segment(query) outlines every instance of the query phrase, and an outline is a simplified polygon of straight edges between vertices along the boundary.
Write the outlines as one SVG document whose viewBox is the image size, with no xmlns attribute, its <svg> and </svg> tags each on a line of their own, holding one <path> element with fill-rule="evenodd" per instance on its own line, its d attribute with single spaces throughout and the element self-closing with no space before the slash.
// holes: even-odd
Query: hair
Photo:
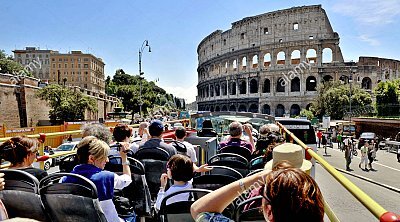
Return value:
<svg viewBox="0 0 400 222">
<path fill-rule="evenodd" d="M 175 131 L 175 135 L 177 139 L 181 139 L 185 137 L 186 135 L 186 131 L 184 127 L 178 127 Z"/>
<path fill-rule="evenodd" d="M 193 177 L 193 163 L 189 157 L 181 154 L 176 154 L 171 157 L 167 164 L 167 166 L 171 171 L 171 175 L 173 180 L 178 181 L 186 181 L 184 182 L 191 180 Z"/>
<path fill-rule="evenodd" d="M 81 127 L 82 132 L 82 136 L 85 137 L 89 136 L 93 136 L 107 143 L 107 144 L 111 143 L 112 137 L 112 135 L 108 127 L 105 126 L 101 124 L 87 124 Z"/>
<path fill-rule="evenodd" d="M 149 125 L 149 123 L 147 122 L 141 122 L 139 125 L 139 129 L 147 128 Z"/>
<path fill-rule="evenodd" d="M 275 222 L 288 221 L 304 221 L 319 222 L 323 221 L 324 215 L 324 202 L 322 194 L 315 180 L 305 172 L 297 168 L 290 167 L 290 163 L 278 163 L 280 164 L 274 168 L 276 169 L 266 176 L 266 186 L 264 190 L 265 196 L 269 198 L 273 217 Z"/>
<path fill-rule="evenodd" d="M 128 126 L 129 125 L 122 123 L 120 123 L 116 125 L 113 131 L 113 135 L 115 140 L 118 142 L 122 142 L 127 138 L 131 137 L 132 135 L 132 128 Z"/>
<path fill-rule="evenodd" d="M 13 137 L 2 144 L 0 146 L 0 152 L 1 156 L 4 160 L 8 161 L 13 165 L 19 164 L 24 162 L 24 160 L 29 154 L 37 152 L 37 147 L 38 141 L 35 139 L 30 138 L 26 137 L 16 136 L 18 137 Z"/>
<path fill-rule="evenodd" d="M 229 126 L 229 131 L 230 135 L 234 137 L 239 136 L 242 134 L 242 124 L 238 122 L 232 122 Z"/>
<path fill-rule="evenodd" d="M 107 158 L 110 148 L 107 143 L 93 136 L 87 136 L 82 139 L 77 146 L 77 153 L 78 159 L 80 164 L 84 164 L 88 163 L 89 157 L 90 155 L 94 156 L 95 159 L 98 159 Z"/>
<path fill-rule="evenodd" d="M 211 119 L 205 119 L 202 124 L 202 129 L 213 129 L 213 127 Z"/>
</svg>

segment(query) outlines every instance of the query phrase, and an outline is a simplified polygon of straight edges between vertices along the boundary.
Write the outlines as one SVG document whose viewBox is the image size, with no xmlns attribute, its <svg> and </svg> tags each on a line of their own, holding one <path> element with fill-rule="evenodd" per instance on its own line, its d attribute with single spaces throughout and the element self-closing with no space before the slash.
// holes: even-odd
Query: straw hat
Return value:
<svg viewBox="0 0 400 222">
<path fill-rule="evenodd" d="M 312 168 L 312 163 L 310 161 L 303 159 L 304 156 L 302 147 L 296 144 L 289 143 L 285 143 L 275 147 L 273 150 L 273 159 L 268 162 L 265 166 L 265 169 L 271 169 L 279 163 L 280 161 L 285 160 L 289 161 L 294 167 L 299 168 L 304 171 L 308 171 Z"/>
</svg>

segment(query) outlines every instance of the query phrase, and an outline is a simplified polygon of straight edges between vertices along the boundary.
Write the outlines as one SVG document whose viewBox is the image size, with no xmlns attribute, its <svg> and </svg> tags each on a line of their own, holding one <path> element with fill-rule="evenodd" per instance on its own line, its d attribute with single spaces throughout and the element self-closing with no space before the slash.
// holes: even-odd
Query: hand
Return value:
<svg viewBox="0 0 400 222">
<path fill-rule="evenodd" d="M 165 188 L 167 184 L 168 179 L 168 175 L 165 173 L 164 173 L 160 176 L 161 188 L 162 186 L 165 190 Z"/>
<path fill-rule="evenodd" d="M 121 157 L 125 157 L 127 156 L 126 154 L 130 149 L 130 144 L 127 142 L 121 142 L 120 145 L 121 145 L 120 148 L 120 152 L 119 150 Z"/>
<path fill-rule="evenodd" d="M 246 134 L 250 136 L 251 134 L 251 130 L 248 126 L 244 125 L 243 128 L 244 126 L 244 132 L 245 130 Z"/>
<path fill-rule="evenodd" d="M 4 189 L 5 181 L 4 183 L 4 179 L 3 176 L 4 178 L 4 173 L 0 173 L 0 190 L 3 190 Z"/>
<path fill-rule="evenodd" d="M 213 169 L 213 167 L 209 166 L 207 165 L 209 164 L 204 164 L 199 167 L 200 168 L 195 169 L 195 172 L 201 173 L 203 172 L 207 172 Z"/>
</svg>

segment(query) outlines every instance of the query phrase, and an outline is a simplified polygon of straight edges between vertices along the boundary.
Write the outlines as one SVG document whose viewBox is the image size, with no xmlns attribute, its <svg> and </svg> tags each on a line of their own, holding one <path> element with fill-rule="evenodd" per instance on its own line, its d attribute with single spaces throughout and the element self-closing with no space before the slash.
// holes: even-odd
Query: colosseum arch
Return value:
<svg viewBox="0 0 400 222">
<path fill-rule="evenodd" d="M 239 106 L 238 111 L 239 112 L 247 112 L 247 110 L 246 105 L 243 105 L 243 104 Z"/>
<path fill-rule="evenodd" d="M 279 65 L 283 65 L 285 64 L 286 56 L 284 51 L 280 51 L 277 55 L 276 60 L 276 64 Z"/>
<path fill-rule="evenodd" d="M 215 96 L 220 96 L 220 85 L 217 83 L 215 86 Z"/>
<path fill-rule="evenodd" d="M 307 62 L 313 64 L 311 63 L 316 63 L 317 61 L 317 57 L 316 50 L 311 48 L 312 49 L 308 49 L 306 53 L 306 58 Z"/>
<path fill-rule="evenodd" d="M 285 92 L 285 87 L 287 83 L 285 85 L 285 80 L 281 77 L 279 78 L 278 79 L 276 85 L 276 92 Z"/>
<path fill-rule="evenodd" d="M 234 61 L 233 59 L 232 66 L 233 71 L 236 71 L 237 69 L 237 60 L 235 59 Z"/>
<path fill-rule="evenodd" d="M 230 95 L 236 95 L 236 82 L 231 82 L 230 86 L 230 90 L 228 91 L 230 91 Z"/>
<path fill-rule="evenodd" d="M 250 82 L 250 93 L 258 93 L 258 83 L 256 79 L 252 79 Z"/>
<path fill-rule="evenodd" d="M 313 76 L 309 76 L 306 80 L 306 91 L 316 91 L 317 81 L 316 83 L 316 78 Z"/>
<path fill-rule="evenodd" d="M 372 80 L 368 77 L 364 77 L 362 80 L 362 85 L 361 83 L 362 89 L 364 89 L 371 90 L 372 88 Z"/>
<path fill-rule="evenodd" d="M 296 116 L 300 115 L 300 106 L 297 104 L 293 104 L 290 109 L 290 116 Z"/>
<path fill-rule="evenodd" d="M 267 114 L 270 115 L 270 110 L 271 112 L 270 107 L 268 104 L 264 104 L 263 107 L 262 112 L 263 114 Z"/>
<path fill-rule="evenodd" d="M 300 62 L 300 50 L 294 50 L 293 52 L 292 50 L 291 57 L 291 64 L 299 64 Z"/>
<path fill-rule="evenodd" d="M 291 92 L 300 92 L 300 79 L 297 77 L 295 77 L 295 78 L 291 80 Z"/>
<path fill-rule="evenodd" d="M 322 52 L 322 62 L 325 63 L 331 63 L 333 61 L 333 57 L 332 50 L 331 48 L 324 48 Z"/>
<path fill-rule="evenodd" d="M 210 109 L 210 107 L 208 106 L 206 106 L 205 111 L 209 111 Z"/>
<path fill-rule="evenodd" d="M 227 94 L 227 87 L 226 83 L 222 82 L 224 83 L 221 83 L 221 89 L 222 93 L 221 91 L 222 95 L 226 96 Z"/>
<path fill-rule="evenodd" d="M 271 66 L 271 54 L 270 53 L 266 53 L 264 56 L 264 67 L 268 67 Z"/>
<path fill-rule="evenodd" d="M 246 70 L 247 64 L 247 58 L 245 55 L 242 59 L 242 65 L 241 63 L 242 69 L 242 70 Z"/>
<path fill-rule="evenodd" d="M 228 62 L 226 60 L 225 65 L 225 73 L 229 72 L 228 71 Z"/>
<path fill-rule="evenodd" d="M 210 89 L 210 97 L 214 97 L 214 88 L 211 84 Z"/>
<path fill-rule="evenodd" d="M 278 104 L 275 111 L 275 116 L 278 117 L 283 117 L 285 113 L 285 108 L 282 104 Z"/>
<path fill-rule="evenodd" d="M 342 83 L 347 84 L 349 83 L 349 77 L 346 75 L 341 75 L 339 79 Z"/>
<path fill-rule="evenodd" d="M 215 107 L 215 112 L 219 112 L 220 111 L 220 107 L 218 106 Z"/>
<path fill-rule="evenodd" d="M 252 113 L 258 113 L 258 104 L 251 104 L 248 111 Z"/>
<path fill-rule="evenodd" d="M 310 103 L 306 105 L 306 110 L 310 110 L 310 108 L 312 104 L 313 103 Z"/>
<path fill-rule="evenodd" d="M 214 107 L 212 105 L 210 108 L 210 112 L 214 112 Z"/>
<path fill-rule="evenodd" d="M 221 111 L 228 111 L 227 106 L 225 105 L 223 105 L 221 109 Z"/>
<path fill-rule="evenodd" d="M 326 75 L 323 77 L 323 81 L 327 81 L 325 82 L 329 81 L 333 81 L 333 77 L 330 75 Z"/>
<path fill-rule="evenodd" d="M 205 91 L 206 94 L 205 97 L 209 97 L 209 87 L 207 84 Z"/>
<path fill-rule="evenodd" d="M 258 66 L 258 55 L 254 55 L 252 59 L 252 68 L 257 68 Z"/>
<path fill-rule="evenodd" d="M 246 90 L 247 92 L 246 87 L 246 82 L 245 80 L 241 80 L 239 84 L 239 94 L 245 94 L 247 93 Z"/>
<path fill-rule="evenodd" d="M 229 111 L 236 111 L 236 106 L 235 105 L 231 105 L 229 108 Z"/>
<path fill-rule="evenodd" d="M 268 78 L 264 80 L 263 89 L 263 93 L 270 93 L 270 81 Z"/>
</svg>

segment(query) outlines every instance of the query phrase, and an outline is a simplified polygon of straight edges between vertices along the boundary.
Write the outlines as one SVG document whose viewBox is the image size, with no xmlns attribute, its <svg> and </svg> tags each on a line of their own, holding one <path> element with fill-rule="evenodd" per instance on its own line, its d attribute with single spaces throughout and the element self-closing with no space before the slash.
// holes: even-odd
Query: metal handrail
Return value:
<svg viewBox="0 0 400 222">
<path fill-rule="evenodd" d="M 318 161 L 337 181 L 341 184 L 357 199 L 378 219 L 381 221 L 399 221 L 400 217 L 395 215 L 395 213 L 387 211 L 363 191 L 345 177 L 338 171 L 320 156 L 309 147 L 305 144 L 299 139 L 291 132 L 287 129 L 280 123 L 276 122 L 277 125 L 282 129 L 295 141 L 312 157 Z"/>
</svg>

